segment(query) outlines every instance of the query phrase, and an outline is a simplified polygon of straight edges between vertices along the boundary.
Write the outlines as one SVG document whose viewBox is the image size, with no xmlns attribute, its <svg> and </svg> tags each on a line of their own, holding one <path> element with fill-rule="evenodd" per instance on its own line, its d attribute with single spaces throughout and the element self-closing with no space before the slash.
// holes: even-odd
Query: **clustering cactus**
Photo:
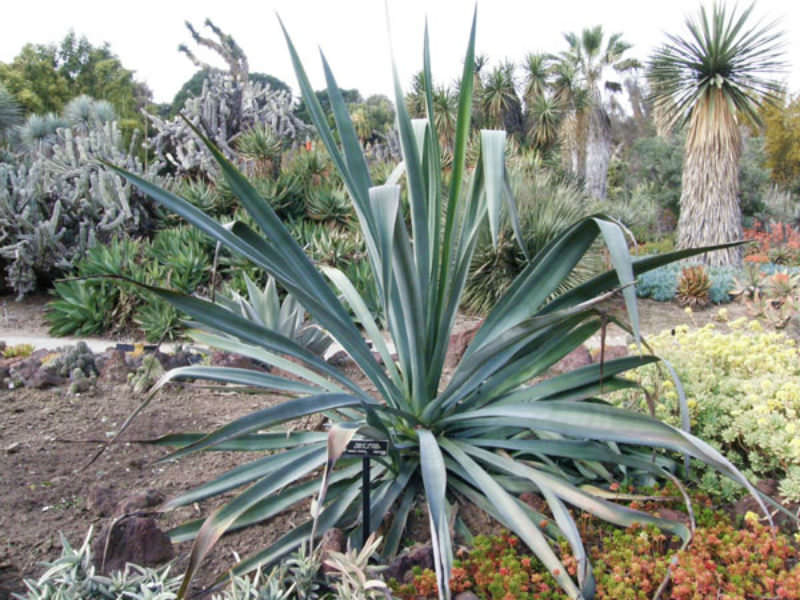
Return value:
<svg viewBox="0 0 800 600">
<path fill-rule="evenodd" d="M 147 144 L 160 159 L 172 165 L 179 174 L 204 175 L 213 178 L 216 172 L 215 163 L 207 149 L 199 142 L 184 118 L 205 132 L 230 159 L 237 155 L 232 145 L 237 136 L 244 131 L 258 125 L 269 126 L 276 136 L 290 142 L 297 139 L 308 131 L 308 126 L 295 116 L 292 95 L 284 90 L 275 90 L 256 82 L 239 82 L 226 73 L 210 72 L 200 96 L 187 99 L 181 117 L 165 120 L 153 115 L 146 115 L 157 132 Z"/>
<path fill-rule="evenodd" d="M 0 163 L 0 255 L 6 262 L 6 282 L 20 297 L 36 289 L 38 280 L 48 281 L 67 271 L 98 241 L 106 241 L 113 235 L 142 233 L 150 227 L 154 214 L 151 201 L 117 175 L 105 169 L 98 160 L 120 165 L 150 180 L 159 180 L 158 171 L 164 166 L 156 160 L 145 167 L 137 156 L 138 141 L 135 136 L 126 150 L 117 121 L 107 119 L 108 107 L 100 103 L 93 108 L 88 99 L 79 98 L 70 106 L 75 125 L 57 129 L 54 134 L 47 133 L 50 128 L 29 122 L 23 129 L 22 139 L 31 138 L 27 152 L 18 155 L 17 163 Z"/>
<path fill-rule="evenodd" d="M 205 23 L 213 32 L 218 40 L 201 36 L 190 23 L 186 24 L 195 42 L 217 53 L 228 65 L 228 72 L 221 72 L 200 61 L 187 46 L 182 45 L 178 48 L 197 66 L 206 70 L 208 74 L 200 96 L 187 99 L 181 116 L 166 121 L 154 115 L 146 114 L 157 132 L 148 144 L 161 159 L 174 166 L 179 174 L 202 175 L 213 179 L 216 172 L 215 162 L 208 151 L 197 139 L 184 119 L 203 130 L 230 159 L 236 157 L 233 144 L 238 135 L 256 126 L 268 126 L 276 137 L 291 144 L 311 129 L 294 114 L 293 99 L 290 92 L 283 90 L 273 90 L 269 86 L 249 80 L 249 69 L 246 55 L 231 36 L 225 34 L 208 19 Z"/>
<path fill-rule="evenodd" d="M 93 377 L 98 374 L 94 354 L 85 342 L 82 341 L 74 346 L 70 346 L 54 359 L 42 365 L 47 369 L 63 378 L 72 378 L 76 370 L 80 370 L 85 377 Z"/>
</svg>

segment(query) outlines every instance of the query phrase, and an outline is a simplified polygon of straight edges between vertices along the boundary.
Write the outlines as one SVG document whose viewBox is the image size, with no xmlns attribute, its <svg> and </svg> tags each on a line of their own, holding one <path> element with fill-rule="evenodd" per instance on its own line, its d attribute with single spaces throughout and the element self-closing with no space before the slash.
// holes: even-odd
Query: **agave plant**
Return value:
<svg viewBox="0 0 800 600">
<path fill-rule="evenodd" d="M 318 355 L 323 355 L 332 342 L 331 338 L 315 324 L 306 322 L 306 311 L 291 294 L 287 294 L 281 302 L 275 280 L 272 276 L 268 276 L 266 284 L 262 291 L 245 272 L 243 275 L 247 291 L 247 298 L 234 291 L 230 298 L 222 296 L 217 299 L 220 304 L 229 310 L 236 312 L 260 326 L 276 332 L 294 341 Z"/>
<path fill-rule="evenodd" d="M 288 552 L 334 526 L 346 528 L 355 542 L 388 519 L 381 554 L 387 558 L 398 550 L 411 508 L 421 495 L 427 503 L 440 598 L 449 598 L 449 576 L 453 558 L 450 524 L 462 529 L 456 506 L 471 501 L 518 535 L 536 554 L 571 598 L 592 598 L 594 585 L 587 554 L 566 504 L 597 514 L 615 524 L 648 523 L 688 540 L 690 533 L 685 525 L 620 506 L 579 485 L 590 480 L 608 483 L 621 477 L 673 477 L 665 467 L 676 466 L 667 455 L 653 455 L 652 448 L 661 448 L 699 458 L 752 490 L 748 482 L 721 454 L 690 434 L 643 415 L 609 406 L 596 396 L 635 385 L 621 376 L 624 371 L 656 361 L 655 356 L 637 355 L 595 364 L 545 380 L 536 377 L 602 327 L 601 301 L 617 291 L 623 294 L 634 332 L 639 328 L 632 282 L 637 274 L 692 254 L 692 249 L 633 261 L 629 255 L 621 227 L 600 215 L 578 221 L 544 246 L 495 305 L 449 378 L 443 376 L 449 341 L 480 228 L 487 219 L 495 240 L 502 210 L 513 208 L 504 167 L 505 132 L 482 131 L 478 162 L 471 173 L 465 167 L 472 101 L 475 25 L 473 21 L 460 89 L 450 185 L 443 191 L 432 97 L 433 93 L 427 30 L 424 51 L 426 119 L 410 120 L 395 71 L 395 96 L 409 202 L 409 227 L 401 208 L 399 185 L 372 186 L 368 168 L 336 80 L 322 57 L 337 134 L 333 134 L 288 34 L 286 38 L 299 84 L 320 136 L 350 195 L 367 247 L 367 261 L 373 273 L 395 354 L 349 280 L 333 267 L 317 268 L 245 177 L 208 142 L 224 176 L 264 235 L 238 222 L 228 230 L 185 201 L 130 173 L 117 172 L 210 236 L 269 272 L 350 355 L 364 377 L 349 377 L 288 338 L 234 312 L 201 299 L 151 288 L 212 333 L 195 330 L 194 339 L 280 366 L 296 378 L 238 369 L 191 366 L 170 371 L 159 384 L 182 378 L 203 378 L 258 387 L 291 397 L 233 421 L 208 434 L 174 434 L 158 441 L 178 447 L 171 459 L 204 450 L 275 450 L 165 503 L 169 509 L 248 486 L 204 520 L 192 521 L 169 532 L 173 540 L 195 540 L 180 595 L 184 594 L 206 555 L 223 533 L 274 517 L 296 503 L 315 497 L 308 520 L 233 567 L 240 574 L 277 561 Z M 357 434 L 389 441 L 389 454 L 371 469 L 371 522 L 361 522 L 362 483 L 359 463 L 342 455 L 347 442 Z M 605 240 L 614 268 L 548 301 L 599 236 Z M 329 432 L 276 431 L 277 426 L 313 413 L 323 413 L 331 419 Z M 579 566 L 573 580 L 554 549 L 556 538 L 567 539 Z M 541 493 L 550 508 L 550 516 L 536 512 L 516 497 L 525 490 Z M 354 312 L 365 333 L 356 327 L 345 303 Z"/>
</svg>

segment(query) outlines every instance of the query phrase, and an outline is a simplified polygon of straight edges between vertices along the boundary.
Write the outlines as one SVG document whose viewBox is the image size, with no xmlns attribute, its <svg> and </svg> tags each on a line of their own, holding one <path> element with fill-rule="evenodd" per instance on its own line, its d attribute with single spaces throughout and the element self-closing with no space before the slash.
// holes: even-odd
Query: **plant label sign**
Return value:
<svg viewBox="0 0 800 600">
<path fill-rule="evenodd" d="M 348 443 L 346 449 L 345 453 L 352 456 L 372 457 L 385 456 L 387 455 L 388 447 L 388 440 L 353 440 Z"/>
</svg>

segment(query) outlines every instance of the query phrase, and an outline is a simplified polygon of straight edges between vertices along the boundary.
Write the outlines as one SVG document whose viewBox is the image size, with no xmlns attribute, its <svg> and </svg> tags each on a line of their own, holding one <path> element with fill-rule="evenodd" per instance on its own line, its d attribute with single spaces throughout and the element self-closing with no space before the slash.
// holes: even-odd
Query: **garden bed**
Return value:
<svg viewBox="0 0 800 600">
<path fill-rule="evenodd" d="M 154 403 L 134 422 L 121 441 L 103 454 L 92 466 L 85 466 L 103 441 L 108 440 L 143 398 L 133 393 L 123 381 L 101 382 L 89 393 L 69 395 L 66 385 L 46 390 L 20 389 L 0 391 L 3 417 L 0 421 L 0 470 L 4 501 L 0 510 L 0 525 L 5 533 L 0 551 L 0 574 L 19 590 L 20 578 L 38 575 L 41 570 L 37 562 L 56 559 L 60 551 L 59 531 L 76 544 L 92 525 L 97 532 L 108 520 L 97 503 L 98 494 L 110 493 L 112 504 L 153 488 L 169 497 L 222 473 L 242 460 L 242 455 L 223 452 L 185 457 L 178 462 L 152 463 L 168 451 L 129 442 L 177 431 L 202 431 L 221 425 L 274 401 L 268 396 L 229 392 L 190 386 L 176 386 L 161 392 Z M 203 586 L 233 563 L 233 551 L 245 555 L 270 541 L 306 517 L 306 507 L 300 507 L 269 523 L 224 537 L 195 583 Z M 644 300 L 640 302 L 643 332 L 652 333 L 681 324 L 702 325 L 714 319 L 716 308 L 689 314 L 675 304 Z M 45 326 L 41 317 L 42 299 L 28 299 L 23 303 L 7 302 L 5 318 L 0 325 L 0 340 L 3 335 L 41 335 Z M 209 512 L 209 506 L 184 508 L 158 517 L 158 526 L 164 529 Z M 176 547 L 179 557 L 177 569 L 183 568 L 190 545 L 185 543 Z M 727 306 L 733 319 L 745 310 L 737 304 Z M 619 330 L 608 333 L 617 342 L 625 337 Z M 312 427 L 319 424 L 299 423 L 298 427 Z"/>
</svg>

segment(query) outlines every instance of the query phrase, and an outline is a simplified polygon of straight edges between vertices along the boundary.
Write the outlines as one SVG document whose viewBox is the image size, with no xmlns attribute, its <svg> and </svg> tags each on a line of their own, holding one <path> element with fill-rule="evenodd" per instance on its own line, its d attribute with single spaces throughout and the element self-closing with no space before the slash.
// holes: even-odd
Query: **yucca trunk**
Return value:
<svg viewBox="0 0 800 600">
<path fill-rule="evenodd" d="M 605 199 L 607 188 L 607 175 L 611 152 L 611 138 L 610 119 L 601 106 L 595 106 L 590 112 L 588 134 L 586 142 L 585 187 L 587 192 L 592 198 Z"/>
<path fill-rule="evenodd" d="M 741 209 L 738 196 L 739 162 L 741 151 L 741 140 L 735 115 L 721 90 L 714 90 L 701 99 L 692 114 L 686 143 L 678 228 L 678 247 L 682 249 L 726 243 L 742 239 Z M 742 261 L 742 251 L 740 246 L 701 255 L 699 260 L 709 265 L 739 265 Z"/>
</svg>

